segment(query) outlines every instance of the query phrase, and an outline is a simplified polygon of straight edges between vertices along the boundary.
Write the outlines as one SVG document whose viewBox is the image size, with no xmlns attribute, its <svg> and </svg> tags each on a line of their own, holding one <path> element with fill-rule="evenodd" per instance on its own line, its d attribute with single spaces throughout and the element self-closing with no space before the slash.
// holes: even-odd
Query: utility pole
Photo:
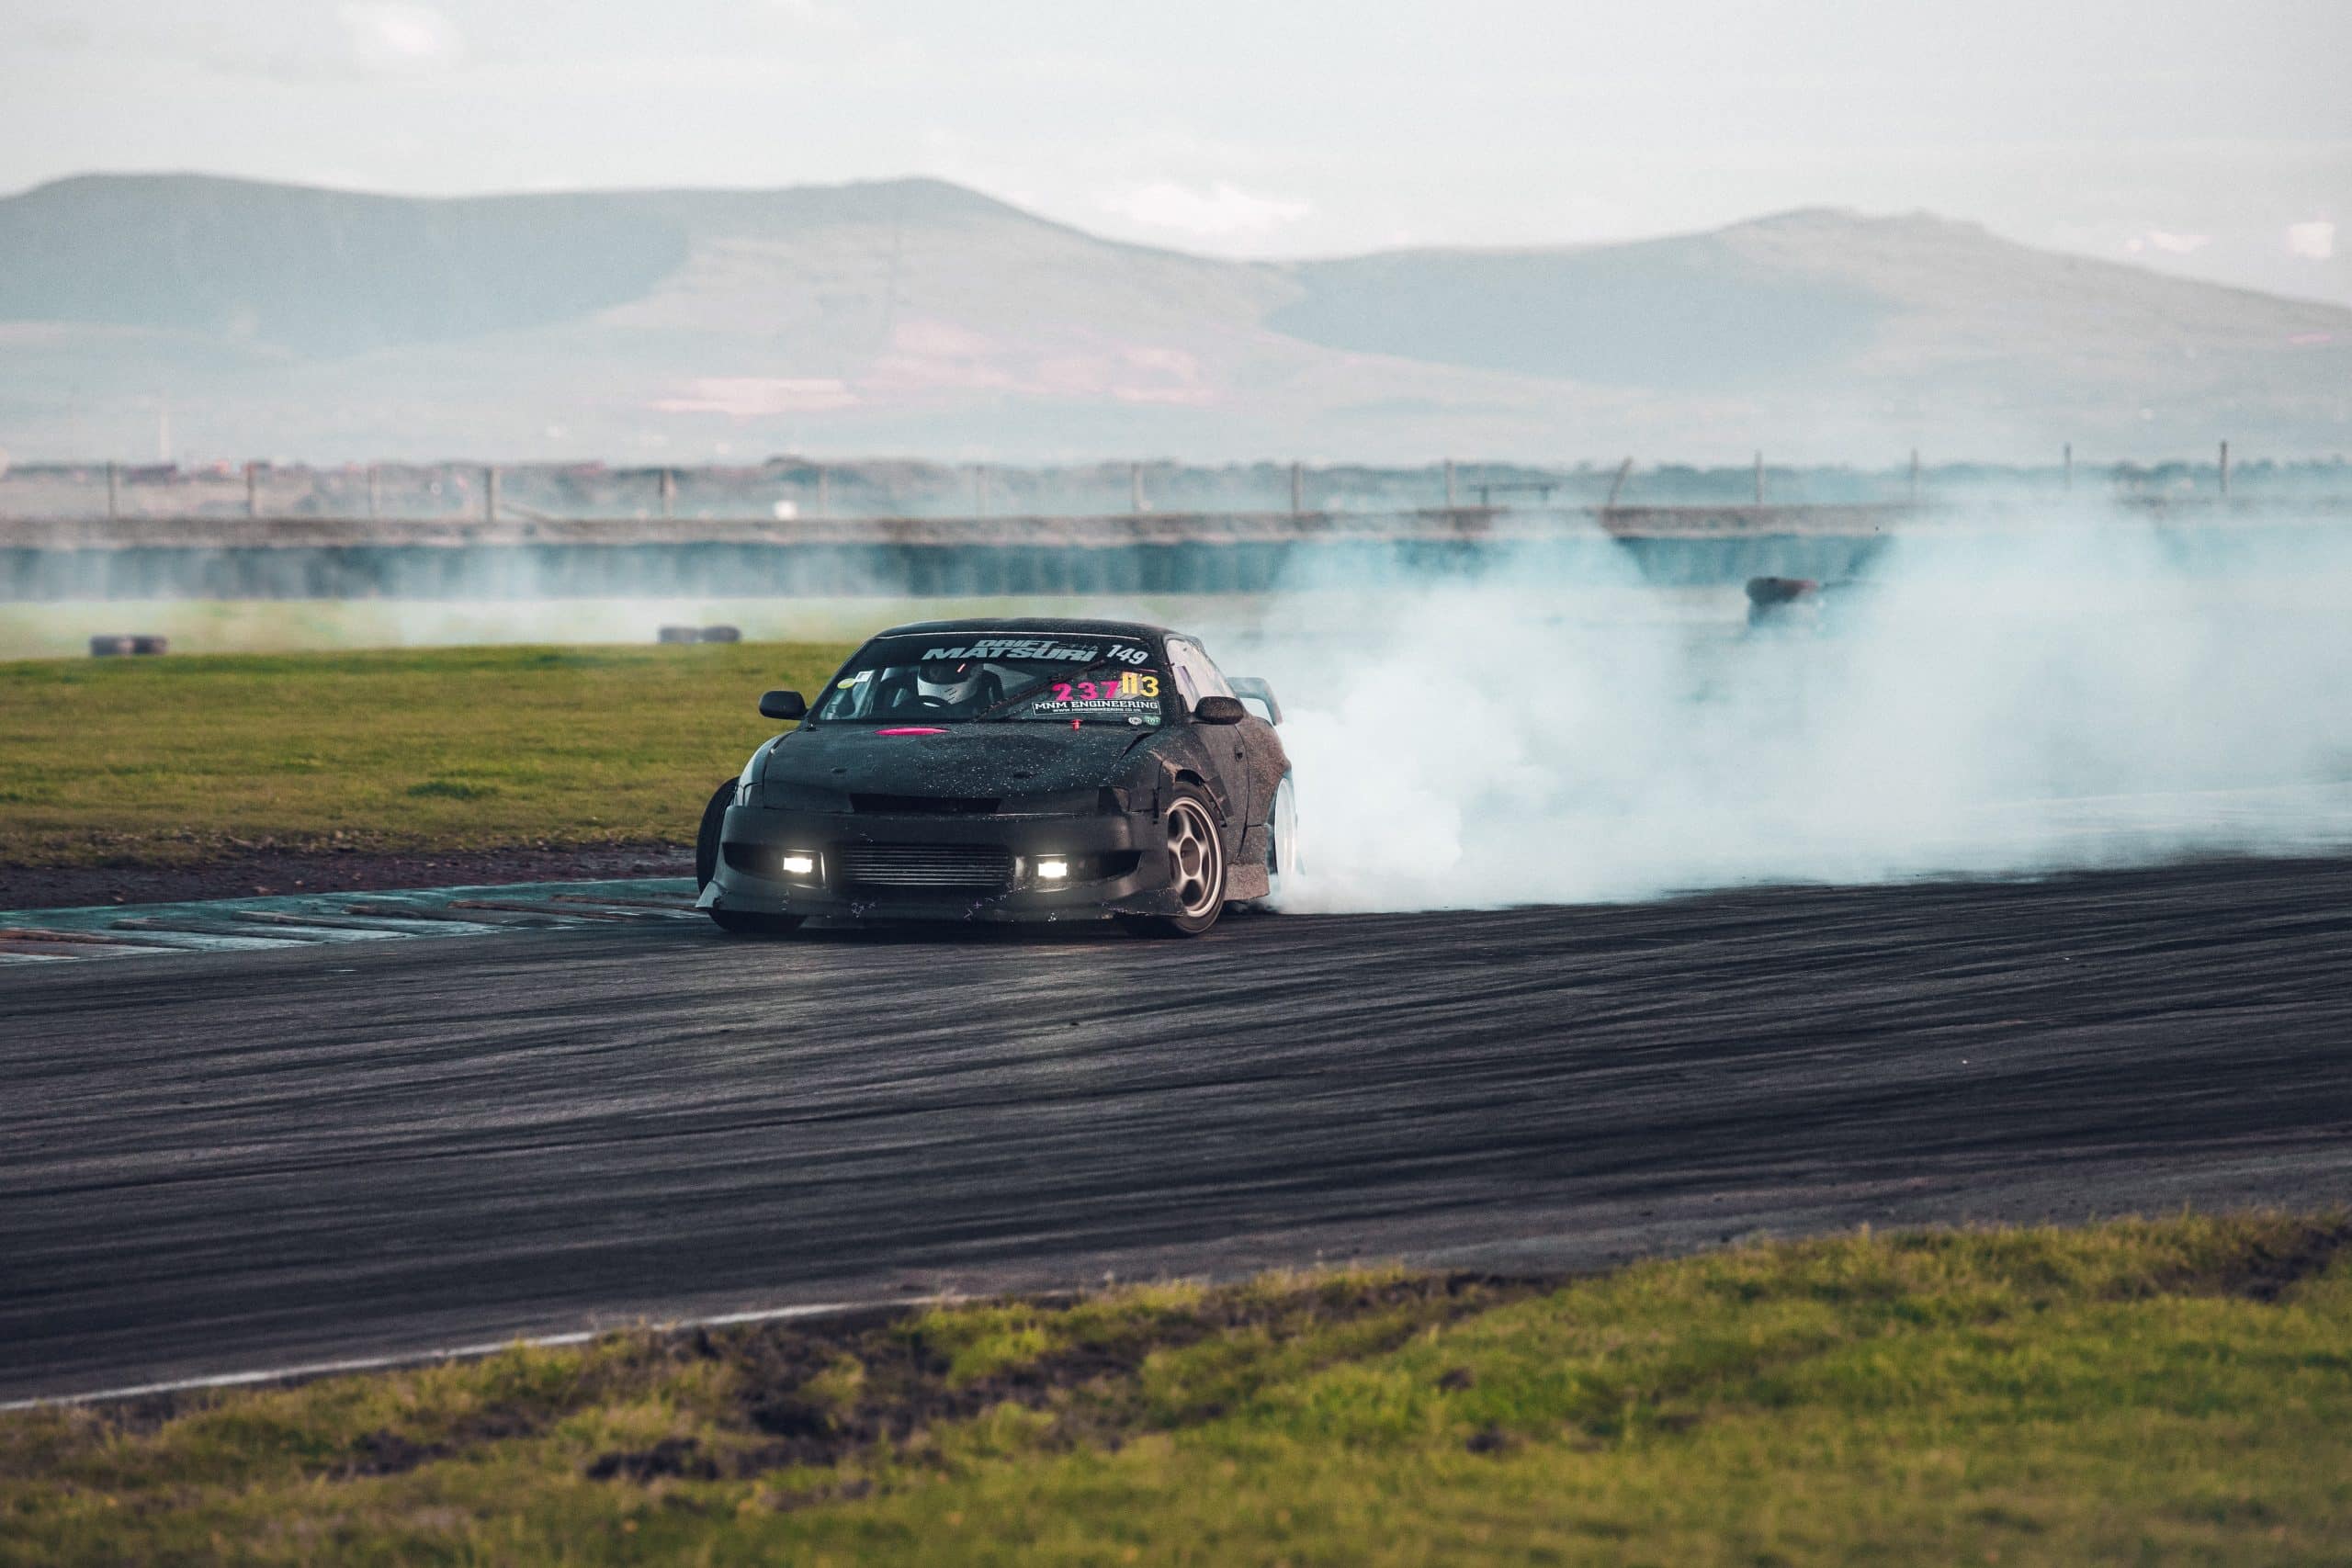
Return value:
<svg viewBox="0 0 2352 1568">
<path fill-rule="evenodd" d="M 486 523 L 494 524 L 498 521 L 499 504 L 499 469 L 494 466 L 484 466 L 484 505 L 483 519 Z"/>
<path fill-rule="evenodd" d="M 2231 474 L 2230 444 L 2225 438 L 2220 444 L 2219 465 L 2219 482 L 2221 497 L 2226 502 L 2231 492 Z"/>
<path fill-rule="evenodd" d="M 107 514 L 110 521 L 119 517 L 119 464 L 110 460 L 106 464 Z"/>
<path fill-rule="evenodd" d="M 1449 512 L 1456 508 L 1455 463 L 1449 457 L 1443 460 L 1443 481 L 1444 507 Z"/>
<path fill-rule="evenodd" d="M 1296 516 L 1303 514 L 1303 464 L 1295 459 L 1290 468 L 1290 508 L 1292 515 Z"/>
<path fill-rule="evenodd" d="M 1760 450 L 1755 455 L 1753 471 L 1754 502 L 1758 508 L 1765 504 L 1766 492 L 1764 457 Z"/>
<path fill-rule="evenodd" d="M 1131 464 L 1131 511 L 1139 514 L 1147 511 L 1143 479 L 1143 465 L 1138 461 Z"/>
</svg>

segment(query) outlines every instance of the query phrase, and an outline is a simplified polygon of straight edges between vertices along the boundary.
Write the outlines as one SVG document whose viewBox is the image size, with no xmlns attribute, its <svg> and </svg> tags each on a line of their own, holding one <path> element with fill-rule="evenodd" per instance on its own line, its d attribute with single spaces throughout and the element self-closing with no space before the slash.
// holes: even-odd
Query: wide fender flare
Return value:
<svg viewBox="0 0 2352 1568">
<path fill-rule="evenodd" d="M 1235 852 L 1246 825 L 1238 819 L 1240 815 L 1205 757 L 1197 754 L 1198 742 L 1187 739 L 1182 746 L 1152 753 L 1153 811 L 1155 818 L 1163 818 L 1181 786 L 1191 784 L 1206 793 L 1216 811 L 1228 853 Z"/>
</svg>

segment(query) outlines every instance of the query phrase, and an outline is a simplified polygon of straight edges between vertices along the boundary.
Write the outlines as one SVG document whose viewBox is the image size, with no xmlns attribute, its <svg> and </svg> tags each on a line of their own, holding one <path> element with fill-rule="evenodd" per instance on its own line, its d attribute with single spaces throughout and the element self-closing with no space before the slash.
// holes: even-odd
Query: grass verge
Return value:
<svg viewBox="0 0 2352 1568">
<path fill-rule="evenodd" d="M 251 850 L 457 851 L 690 841 L 704 800 L 776 727 L 755 713 L 758 693 L 774 685 L 815 692 L 850 647 L 803 643 L 628 648 L 514 648 L 23 662 L 0 667 L 0 863 L 33 866 L 190 863 Z"/>
<path fill-rule="evenodd" d="M 1264 1279 L 1239 1287 L 1136 1289 L 1065 1303 L 991 1303 L 815 1325 L 613 1336 L 582 1349 L 513 1351 L 473 1363 L 0 1418 L 0 1561 L 943 1562 L 1556 1561 L 1612 1562 L 2336 1562 L 2352 1556 L 2352 1270 L 2336 1260 L 2352 1225 L 2266 1214 L 2044 1229 L 1866 1235 L 1751 1247 L 1551 1285 L 1395 1272 Z"/>
</svg>

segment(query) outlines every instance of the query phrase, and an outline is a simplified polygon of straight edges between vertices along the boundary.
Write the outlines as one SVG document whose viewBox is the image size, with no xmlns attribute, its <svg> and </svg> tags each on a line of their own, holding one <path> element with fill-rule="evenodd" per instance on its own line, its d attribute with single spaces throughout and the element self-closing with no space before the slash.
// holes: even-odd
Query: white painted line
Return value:
<svg viewBox="0 0 2352 1568">
<path fill-rule="evenodd" d="M 884 1308 L 936 1306 L 963 1299 L 950 1293 L 799 1305 L 510 1339 L 379 1356 L 346 1359 L 243 1372 L 215 1375 L 0 1402 L 0 1413 L 131 1399 L 163 1394 L 218 1389 L 483 1358 L 517 1348 L 551 1348 L 582 1346 L 610 1334 L 639 1328 L 664 1333 L 836 1315 Z"/>
</svg>

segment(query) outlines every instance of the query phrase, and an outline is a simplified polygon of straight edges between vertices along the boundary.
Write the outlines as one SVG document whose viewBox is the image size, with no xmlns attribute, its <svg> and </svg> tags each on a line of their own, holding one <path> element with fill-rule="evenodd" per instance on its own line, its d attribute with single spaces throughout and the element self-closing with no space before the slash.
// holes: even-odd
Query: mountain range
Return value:
<svg viewBox="0 0 2352 1568">
<path fill-rule="evenodd" d="M 0 447 L 14 457 L 212 457 L 594 458 L 630 462 L 892 452 L 976 460 L 1580 458 L 1890 462 L 1915 446 L 1930 457 L 2041 461 L 2069 441 L 2088 459 L 2200 453 L 2226 435 L 2246 453 L 2324 454 L 2352 449 L 2352 309 L 2253 293 L 2016 244 L 1964 221 L 1810 209 L 1643 243 L 1509 250 L 1419 249 L 1297 263 L 1217 259 L 1109 241 L 942 181 L 912 179 L 760 191 L 668 190 L 418 199 L 175 175 L 77 176 L 0 200 Z"/>
</svg>

